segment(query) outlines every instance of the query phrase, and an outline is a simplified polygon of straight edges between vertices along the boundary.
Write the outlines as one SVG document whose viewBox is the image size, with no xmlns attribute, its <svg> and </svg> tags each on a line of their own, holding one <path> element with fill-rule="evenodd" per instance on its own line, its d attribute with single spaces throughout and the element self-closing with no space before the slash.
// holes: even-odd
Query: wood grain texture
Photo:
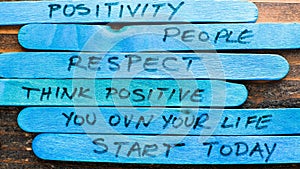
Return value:
<svg viewBox="0 0 300 169">
<path fill-rule="evenodd" d="M 50 160 L 80 161 L 93 162 L 135 163 L 158 164 L 246 164 L 299 163 L 300 148 L 298 144 L 300 136 L 259 136 L 212 136 L 208 137 L 188 136 L 133 136 L 115 135 L 111 136 L 78 134 L 74 135 L 66 134 L 40 134 L 34 139 L 32 144 L 34 153 L 40 158 Z M 290 153 L 285 153 L 287 151 Z"/>
<path fill-rule="evenodd" d="M 154 2 L 149 0 L 146 1 L 134 2 L 124 0 L 118 1 L 110 1 L 97 2 L 87 1 L 74 2 L 66 1 L 58 1 L 54 2 L 50 1 L 43 1 L 35 2 L 31 1 L 15 2 L 0 2 L 0 10 L 2 13 L 0 21 L 0 25 L 16 25 L 32 23 L 96 23 L 119 22 L 256 22 L 258 13 L 256 6 L 253 3 L 245 1 L 228 1 L 224 2 L 220 1 L 182 1 L 178 0 L 174 1 L 164 1 L 162 0 Z"/>
<path fill-rule="evenodd" d="M 300 44 L 299 40 L 300 34 L 300 24 L 276 24 L 201 24 L 197 25 L 193 24 L 171 25 L 153 25 L 150 30 L 148 25 L 143 25 L 123 27 L 121 30 L 112 30 L 110 26 L 63 24 L 33 24 L 27 25 L 21 28 L 18 38 L 20 44 L 27 49 L 48 50 L 92 51 L 95 52 L 126 52 L 149 51 L 171 51 L 194 50 L 225 50 L 258 49 L 296 49 L 300 48 Z M 66 43 L 66 38 L 69 41 Z"/>
<path fill-rule="evenodd" d="M 167 169 L 173 168 L 176 169 L 186 168 L 197 169 L 253 169 L 296 169 L 300 168 L 300 164 L 252 165 L 160 165 L 142 164 L 138 165 L 134 164 L 97 163 L 64 162 L 48 161 L 38 159 L 33 153 L 31 147 L 31 142 L 35 134 L 26 133 L 19 128 L 17 124 L 17 118 L 18 114 L 22 109 L 22 107 L 1 107 L 0 112 L 0 168 L 6 169 L 9 168 L 28 168 L 32 169 L 49 168 L 70 168 L 79 169 L 102 168 L 113 169 L 120 168 L 136 168 Z M 281 81 L 271 82 L 265 83 L 244 81 L 240 83 L 244 83 L 249 91 L 248 101 L 239 108 L 296 108 L 296 107 L 300 108 L 300 101 L 299 97 L 300 93 L 299 89 L 300 73 L 300 67 L 299 50 L 266 50 L 252 51 L 240 51 L 247 53 L 251 52 L 252 53 L 279 54 L 285 57 L 290 64 L 291 70 L 286 78 Z M 256 4 L 259 9 L 259 17 L 258 22 L 300 22 L 300 3 L 270 3 L 260 2 Z M 1 34 L 0 39 L 0 52 L 12 52 L 29 51 L 22 48 L 18 43 L 16 33 L 11 34 Z M 17 32 L 19 28 L 15 27 L 15 32 Z M 2 27 L 1 28 L 6 29 L 7 27 Z"/>
<path fill-rule="evenodd" d="M 0 80 L 1 92 L 0 105 L 9 106 L 106 106 L 113 107 L 111 106 L 163 107 L 225 107 L 231 107 L 238 106 L 244 103 L 247 98 L 247 90 L 243 85 L 221 81 L 207 80 L 180 80 L 140 79 L 82 79 L 57 80 L 51 79 L 21 79 L 17 80 L 13 79 Z"/>
<path fill-rule="evenodd" d="M 10 53 L 0 54 L 0 77 L 7 78 L 92 78 L 153 78 L 194 79 L 216 79 L 239 80 L 279 80 L 285 77 L 289 71 L 289 64 L 284 58 L 278 55 L 235 54 L 209 53 L 158 53 L 119 53 L 115 54 L 93 53 L 57 52 L 21 52 L 19 53 Z"/>
<path fill-rule="evenodd" d="M 27 132 L 44 133 L 78 133 L 101 134 L 108 135 L 112 134 L 153 135 L 175 135 L 182 136 L 189 135 L 200 136 L 221 135 L 225 136 L 246 135 L 279 135 L 300 134 L 300 129 L 298 122 L 300 115 L 300 109 L 228 109 L 224 110 L 220 109 L 174 109 L 170 108 L 166 109 L 161 109 L 152 108 L 148 109 L 116 108 L 95 108 L 87 107 L 63 108 L 57 107 L 53 108 L 49 107 L 41 108 L 27 108 L 21 111 L 18 117 L 18 125 Z"/>
</svg>

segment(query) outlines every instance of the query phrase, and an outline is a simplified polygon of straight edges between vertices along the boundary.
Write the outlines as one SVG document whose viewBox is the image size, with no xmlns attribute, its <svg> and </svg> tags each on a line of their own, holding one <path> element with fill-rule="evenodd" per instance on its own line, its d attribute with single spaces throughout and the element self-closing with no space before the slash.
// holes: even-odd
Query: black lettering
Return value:
<svg viewBox="0 0 300 169">
<path fill-rule="evenodd" d="M 109 121 L 109 125 L 112 126 L 117 126 L 121 121 L 121 117 L 120 116 L 116 114 L 117 115 L 114 115 L 110 116 Z M 113 120 L 115 119 L 117 119 L 114 123 Z"/>
<path fill-rule="evenodd" d="M 272 120 L 269 118 L 272 118 L 272 115 L 265 115 L 261 117 L 260 116 L 256 124 L 255 128 L 258 130 L 264 129 L 268 127 L 268 125 L 260 125 L 262 124 L 270 122 Z"/>
<path fill-rule="evenodd" d="M 167 58 L 163 59 L 162 64 L 163 68 L 167 70 L 168 71 L 178 71 L 178 68 L 173 68 L 173 69 L 168 66 L 167 66 L 166 62 L 169 61 L 173 61 L 177 62 L 177 58 L 175 57 L 165 57 Z"/>
<path fill-rule="evenodd" d="M 128 67 L 127 71 L 130 72 L 131 71 L 131 67 L 133 63 L 136 63 L 141 61 L 142 60 L 140 56 L 136 55 L 125 55 L 125 58 L 128 58 Z M 132 59 L 135 58 L 135 60 Z"/>
<path fill-rule="evenodd" d="M 256 122 L 257 116 L 251 116 L 247 118 L 247 122 L 246 123 L 245 128 L 247 128 L 249 124 L 256 123 L 257 121 Z M 254 119 L 255 119 L 255 120 L 254 121 Z"/>
<path fill-rule="evenodd" d="M 194 60 L 202 60 L 198 57 L 184 57 L 182 58 L 184 61 L 187 60 L 189 61 L 187 65 L 187 69 L 185 70 L 189 71 L 192 64 Z"/>
<path fill-rule="evenodd" d="M 141 6 L 141 4 L 138 4 L 134 10 L 133 12 L 130 5 L 127 5 L 127 7 L 132 18 L 133 17 L 134 17 L 138 10 Z"/>
<path fill-rule="evenodd" d="M 89 119 L 90 115 L 88 113 L 86 116 L 86 120 L 87 124 L 92 125 L 94 125 L 96 122 L 96 116 L 94 112 L 93 114 L 93 121 L 90 121 Z"/>
<path fill-rule="evenodd" d="M 57 11 L 57 10 L 61 9 L 61 5 L 57 4 L 49 4 L 48 6 L 50 9 L 49 14 L 49 18 L 52 18 L 53 14 L 53 11 Z"/>
<path fill-rule="evenodd" d="M 123 16 L 124 5 L 121 5 L 120 7 L 119 18 L 122 18 Z"/>
<path fill-rule="evenodd" d="M 149 5 L 148 3 L 146 5 L 145 3 L 145 7 L 144 5 L 141 15 L 143 18 L 144 16 L 144 15 Z"/>
<path fill-rule="evenodd" d="M 72 17 L 75 13 L 76 9 L 74 5 L 72 4 L 68 4 L 64 6 L 63 11 L 64 16 L 68 17 Z M 69 13 L 67 13 L 68 11 L 69 6 L 71 8 L 71 12 Z"/>
<path fill-rule="evenodd" d="M 100 142 L 104 142 L 104 139 L 103 138 L 99 138 L 92 141 L 94 142 L 91 142 L 95 145 L 104 147 L 103 148 L 103 150 L 96 150 L 95 148 L 94 153 L 99 154 L 103 154 L 107 152 L 108 150 L 108 146 L 105 144 Z"/>
<path fill-rule="evenodd" d="M 75 67 L 81 68 L 85 70 L 87 70 L 87 67 L 83 66 L 80 65 L 81 61 L 82 63 L 82 58 L 79 56 L 73 56 L 70 58 L 69 59 L 68 71 L 71 71 L 72 66 L 77 66 Z M 74 61 L 75 60 L 77 61 Z"/>
<path fill-rule="evenodd" d="M 172 89 L 172 91 L 168 99 L 169 100 L 171 100 L 175 94 L 176 93 L 176 89 Z"/>
<path fill-rule="evenodd" d="M 157 58 L 146 58 L 146 59 L 143 65 L 144 70 L 150 72 L 156 72 L 157 70 L 157 68 L 149 68 L 150 66 L 154 66 L 158 64 L 158 60 L 160 59 Z"/>
<path fill-rule="evenodd" d="M 233 145 L 237 146 L 237 149 L 235 154 L 237 155 L 235 156 L 239 156 L 246 155 L 248 153 L 249 149 L 248 145 L 244 142 L 238 142 Z M 246 147 L 245 148 L 243 152 L 240 151 L 241 147 L 242 146 Z"/>
<path fill-rule="evenodd" d="M 89 8 L 85 7 L 85 4 L 80 4 L 76 6 L 76 9 L 79 10 L 78 14 L 84 16 L 90 14 L 91 10 Z"/>
<path fill-rule="evenodd" d="M 205 91 L 201 89 L 197 89 L 197 91 L 196 89 L 190 97 L 190 100 L 193 102 L 202 102 L 202 93 Z"/>
<path fill-rule="evenodd" d="M 124 121 L 126 129 L 130 124 L 133 118 L 133 115 L 130 115 L 130 119 L 128 121 L 128 117 L 126 114 L 125 117 Z"/>
<path fill-rule="evenodd" d="M 44 96 L 46 96 L 47 100 L 49 100 L 51 93 L 52 95 L 51 88 L 52 87 L 48 87 L 48 91 L 47 92 L 45 88 L 42 89 L 41 98 L 40 96 L 40 101 L 43 101 Z"/>
<path fill-rule="evenodd" d="M 265 143 L 264 145 L 266 148 L 268 155 L 265 161 L 266 162 L 268 162 L 271 156 L 274 152 L 277 145 L 275 142 L 271 150 L 271 152 L 269 149 L 267 144 Z"/>
<path fill-rule="evenodd" d="M 183 120 L 180 116 L 179 118 L 175 117 L 174 117 L 173 121 L 172 124 L 173 122 L 173 127 L 177 129 L 178 128 L 181 126 L 182 126 L 183 122 Z M 177 121 L 179 121 L 177 125 L 174 123 Z"/>
<path fill-rule="evenodd" d="M 84 93 L 86 93 L 90 91 L 90 89 L 89 88 L 85 89 L 82 87 L 80 87 L 80 90 L 78 96 L 79 98 L 82 97 L 90 99 L 92 99 L 92 97 Z"/>
<path fill-rule="evenodd" d="M 162 97 L 164 93 L 164 92 L 169 90 L 169 88 L 158 88 L 156 89 L 160 91 L 157 101 L 158 99 L 159 101 Z"/>
<path fill-rule="evenodd" d="M 227 38 L 230 37 L 229 33 L 227 29 L 223 29 L 219 32 L 218 32 L 215 38 L 214 43 L 217 43 L 219 39 L 223 38 Z"/>
<path fill-rule="evenodd" d="M 222 145 L 220 149 L 220 154 L 223 156 L 229 156 L 231 154 L 233 150 L 230 145 Z M 224 149 L 229 149 L 229 151 L 228 152 L 224 152 Z"/>
<path fill-rule="evenodd" d="M 153 16 L 154 17 L 156 17 L 157 13 L 159 12 L 160 8 L 166 5 L 166 3 L 163 3 L 159 4 L 153 4 L 152 7 L 155 8 L 156 8 L 154 13 Z"/>
<path fill-rule="evenodd" d="M 147 121 L 149 122 L 145 122 L 145 120 L 144 116 L 140 116 L 138 123 L 137 123 L 135 128 L 138 129 L 141 123 L 145 126 L 143 127 L 148 127 L 152 121 L 154 117 L 155 116 L 151 115 L 149 120 Z"/>
<path fill-rule="evenodd" d="M 196 120 L 195 125 L 194 123 L 193 129 L 196 129 L 198 127 L 208 129 L 209 129 L 211 128 L 203 125 L 203 124 L 209 120 L 209 115 L 207 114 L 201 114 L 201 116 L 197 117 Z"/>
<path fill-rule="evenodd" d="M 185 122 L 184 123 L 186 127 L 190 127 L 194 124 L 195 120 L 195 116 L 193 115 L 194 116 L 190 116 L 192 117 L 192 121 L 188 124 L 189 117 L 185 117 Z"/>
<path fill-rule="evenodd" d="M 93 56 L 88 58 L 89 59 L 88 66 L 89 69 L 95 71 L 100 71 L 101 69 L 101 67 L 99 67 L 99 64 L 102 59 L 101 57 L 97 57 Z M 93 65 L 96 65 L 96 67 L 93 67 Z"/>
<path fill-rule="evenodd" d="M 184 1 L 180 2 L 177 6 L 178 7 L 174 7 L 171 3 L 168 3 L 168 6 L 173 10 L 169 18 L 168 19 L 168 20 L 172 20 L 173 16 L 177 13 L 180 8 L 180 7 L 184 5 Z"/>
<path fill-rule="evenodd" d="M 158 149 L 158 148 L 157 144 L 147 145 L 147 143 L 144 147 L 142 154 L 142 156 L 156 157 L 155 156 L 155 155 L 149 153 L 152 152 L 159 150 Z"/>
<path fill-rule="evenodd" d="M 182 96 L 183 90 L 184 89 L 180 88 L 179 93 L 179 97 L 180 103 L 190 92 L 190 90 L 187 90 Z"/>
<path fill-rule="evenodd" d="M 109 66 L 109 69 L 112 71 L 119 71 L 120 69 L 120 65 L 116 62 L 113 60 L 117 60 L 120 58 L 116 57 L 112 57 L 108 59 L 108 63 L 116 67 Z"/>
<path fill-rule="evenodd" d="M 127 157 L 130 157 L 131 153 L 136 151 L 138 155 L 138 157 L 141 157 L 141 150 L 140 146 L 138 142 L 135 142 L 131 147 L 127 154 Z"/>
<path fill-rule="evenodd" d="M 227 117 L 226 116 L 221 126 L 223 128 L 232 128 L 233 126 L 233 124 L 228 124 L 230 125 L 226 124 L 229 118 Z"/>
<path fill-rule="evenodd" d="M 71 100 L 73 99 L 77 92 L 77 88 L 73 88 L 75 89 L 73 90 L 72 95 L 69 95 L 68 90 L 68 89 L 64 87 L 63 90 L 63 94 L 62 92 L 61 99 L 65 98 L 63 97 L 66 96 Z"/>
<path fill-rule="evenodd" d="M 167 128 L 167 127 L 170 123 L 173 118 L 173 115 L 170 115 L 167 121 L 166 116 L 163 115 L 162 117 L 165 123 L 163 127 L 163 129 Z"/>
<path fill-rule="evenodd" d="M 69 123 L 71 120 L 74 114 L 74 112 L 71 112 L 69 117 L 67 114 L 63 113 L 62 114 L 63 116 L 67 118 L 66 127 L 68 127 Z"/>
<path fill-rule="evenodd" d="M 188 31 L 184 31 L 181 37 L 181 40 L 185 42 L 192 42 L 195 36 L 193 35 L 195 34 L 191 34 L 189 33 L 193 33 L 196 31 L 194 30 L 186 30 Z M 191 35 L 188 35 L 189 34 Z"/>
<path fill-rule="evenodd" d="M 260 144 L 258 143 L 257 142 L 254 148 L 253 148 L 249 155 L 250 157 L 256 152 L 258 152 L 260 154 L 261 158 L 264 158 L 262 152 L 264 151 L 260 148 Z"/>
<path fill-rule="evenodd" d="M 82 126 L 83 125 L 85 121 L 84 122 L 84 117 L 79 115 L 75 115 L 74 118 L 74 124 L 78 126 Z"/>
<path fill-rule="evenodd" d="M 238 37 L 238 42 L 241 44 L 248 44 L 251 42 L 249 41 L 243 41 L 246 39 L 254 37 L 253 31 L 251 30 L 246 30 L 248 29 L 244 30 L 243 33 L 242 31 Z M 248 34 L 250 35 L 247 35 Z"/>
<path fill-rule="evenodd" d="M 172 145 L 165 143 L 163 143 L 163 147 L 164 145 L 167 149 L 165 155 L 166 159 L 167 158 L 169 157 L 171 148 L 177 147 L 181 147 L 185 146 L 185 143 L 180 143 Z"/>
<path fill-rule="evenodd" d="M 27 90 L 27 99 L 31 98 L 30 97 L 30 92 L 33 91 L 39 91 L 41 90 L 37 88 L 33 88 L 25 87 L 23 85 L 22 89 Z"/>
<path fill-rule="evenodd" d="M 119 2 L 115 2 L 111 3 L 106 3 L 103 5 L 108 6 L 108 17 L 111 17 L 111 14 L 112 6 L 115 6 L 119 4 Z"/>
<path fill-rule="evenodd" d="M 118 92 L 116 88 L 106 88 L 107 94 L 106 93 L 106 98 L 107 100 L 109 96 L 116 95 Z"/>
<path fill-rule="evenodd" d="M 209 144 L 208 154 L 207 152 L 207 157 L 209 157 L 211 153 L 213 146 L 214 145 L 219 144 L 219 142 L 204 142 L 203 144 L 204 146 L 208 146 Z"/>
<path fill-rule="evenodd" d="M 168 27 L 170 28 L 166 28 L 165 27 L 164 32 L 163 42 L 166 42 L 167 38 L 170 37 L 175 37 L 179 35 L 180 35 L 180 29 L 176 27 Z M 168 32 L 172 31 L 174 33 L 171 34 Z M 174 32 L 175 30 L 175 34 Z"/>
<path fill-rule="evenodd" d="M 119 95 L 120 99 L 128 99 L 130 97 L 130 93 L 127 89 L 123 88 L 119 91 Z"/>
<path fill-rule="evenodd" d="M 200 32 L 198 37 L 201 42 L 207 42 L 210 38 L 209 34 L 208 33 L 203 31 L 204 32 Z"/>
<path fill-rule="evenodd" d="M 114 142 L 114 145 L 118 145 L 117 151 L 116 152 L 115 157 L 119 157 L 119 153 L 123 145 L 127 145 L 129 143 L 127 142 Z"/>
<path fill-rule="evenodd" d="M 141 102 L 145 100 L 145 96 L 143 94 L 143 89 L 135 89 L 134 91 L 133 89 L 133 94 L 141 98 L 137 99 L 133 99 L 134 102 Z"/>
</svg>

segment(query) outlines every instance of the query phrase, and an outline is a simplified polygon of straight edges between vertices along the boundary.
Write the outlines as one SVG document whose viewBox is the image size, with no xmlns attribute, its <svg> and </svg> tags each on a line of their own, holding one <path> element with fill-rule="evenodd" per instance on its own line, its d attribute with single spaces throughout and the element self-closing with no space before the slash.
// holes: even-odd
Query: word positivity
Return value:
<svg viewBox="0 0 300 169">
<path fill-rule="evenodd" d="M 205 79 L 218 79 L 241 80 L 278 80 L 286 76 L 289 70 L 289 64 L 283 57 L 276 55 L 246 54 L 231 54 L 209 53 L 190 54 L 186 53 L 160 54 L 140 53 L 134 53 L 130 54 L 126 53 L 111 54 L 91 53 L 82 53 L 44 52 L 23 52 L 19 53 L 14 53 L 0 54 L 0 76 L 4 78 L 151 78 L 156 78 Z M 31 61 L 34 57 L 34 62 Z"/>
<path fill-rule="evenodd" d="M 149 25 L 129 26 L 120 30 L 113 30 L 108 26 L 84 25 L 67 25 L 61 24 L 57 25 L 53 24 L 37 25 L 29 25 L 22 27 L 19 33 L 19 41 L 22 46 L 29 49 L 50 50 L 96 51 L 100 51 L 109 52 L 107 51 L 122 52 L 151 51 L 202 50 L 225 50 L 248 49 L 293 49 L 300 48 L 300 41 L 297 40 L 300 36 L 300 24 L 274 24 L 269 23 L 267 24 L 208 24 L 194 25 L 190 24 L 176 25 L 152 25 L 150 30 Z M 68 39 L 67 43 L 64 39 Z"/>
<path fill-rule="evenodd" d="M 175 0 L 169 1 L 165 0 L 161 0 L 154 2 L 149 0 L 137 1 L 127 1 L 129 0 L 113 1 L 106 0 L 101 2 L 95 1 L 57 1 L 25 2 L 0 2 L 0 8 L 1 14 L 0 25 L 22 24 L 35 23 L 86 23 L 121 22 L 203 22 L 255 22 L 258 15 L 258 11 L 256 7 L 253 3 L 244 1 L 225 1 L 227 2 L 206 0 L 196 1 L 191 1 Z"/>
<path fill-rule="evenodd" d="M 145 136 L 103 135 L 92 135 L 78 134 L 74 135 L 62 134 L 41 134 L 34 139 L 32 144 L 34 153 L 40 158 L 48 160 L 82 161 L 93 162 L 137 163 L 166 164 L 254 164 L 277 163 L 299 163 L 300 150 L 298 145 L 300 136 L 289 136 L 285 137 L 279 136 L 275 137 L 267 136 L 228 136 L 224 137 L 220 136 L 201 137 L 195 136 Z M 188 155 L 183 155 L 183 152 L 188 153 Z"/>
<path fill-rule="evenodd" d="M 78 133 L 118 134 L 153 135 L 226 135 L 230 136 L 237 135 L 260 135 L 283 134 L 299 134 L 300 128 L 297 122 L 300 117 L 299 109 L 259 109 L 255 110 L 247 109 L 243 110 L 239 109 L 186 109 L 171 108 L 165 109 L 161 109 L 153 108 L 149 109 L 141 108 L 137 109 L 129 108 L 89 108 L 85 107 L 69 108 L 55 108 L 45 107 L 43 108 L 27 108 L 21 111 L 18 117 L 18 123 L 21 128 L 27 132 L 50 133 Z"/>
<path fill-rule="evenodd" d="M 217 106 L 239 106 L 247 99 L 247 91 L 244 85 L 229 83 L 223 81 L 195 80 L 162 80 L 124 79 L 120 80 L 116 79 L 75 79 L 71 80 L 37 79 L 11 79 L 0 81 L 1 89 L 0 105 L 33 106 L 93 106 L 139 106 L 143 107 L 156 106 L 204 107 Z"/>
</svg>

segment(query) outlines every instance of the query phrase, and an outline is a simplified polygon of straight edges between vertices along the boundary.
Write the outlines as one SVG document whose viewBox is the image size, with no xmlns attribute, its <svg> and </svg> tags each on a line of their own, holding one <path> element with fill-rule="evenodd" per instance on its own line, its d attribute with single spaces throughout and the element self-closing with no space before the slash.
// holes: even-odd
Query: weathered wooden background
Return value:
<svg viewBox="0 0 300 169">
<path fill-rule="evenodd" d="M 17 126 L 17 116 L 22 107 L 0 107 L 0 168 L 85 168 L 171 168 L 192 168 L 215 169 L 257 169 L 270 168 L 277 169 L 281 168 L 290 169 L 296 169 L 300 168 L 300 164 L 265 165 L 185 165 L 146 165 L 124 164 L 98 163 L 57 162 L 55 161 L 44 161 L 35 157 L 31 149 L 31 142 L 35 134 L 30 134 L 23 131 Z M 300 108 L 300 50 L 275 50 L 271 51 L 246 51 L 244 52 L 259 53 L 270 53 L 283 55 L 287 59 L 290 64 L 290 72 L 286 78 L 280 81 L 274 82 L 251 82 L 247 81 L 240 82 L 246 85 L 249 91 L 249 97 L 246 103 L 240 108 Z M 258 22 L 300 22 L 300 0 L 253 0 L 257 5 L 259 9 L 259 18 Z M 0 27 L 0 52 L 14 52 L 27 51 L 18 44 L 17 37 L 18 29 L 21 27 L 9 26 Z"/>
</svg>

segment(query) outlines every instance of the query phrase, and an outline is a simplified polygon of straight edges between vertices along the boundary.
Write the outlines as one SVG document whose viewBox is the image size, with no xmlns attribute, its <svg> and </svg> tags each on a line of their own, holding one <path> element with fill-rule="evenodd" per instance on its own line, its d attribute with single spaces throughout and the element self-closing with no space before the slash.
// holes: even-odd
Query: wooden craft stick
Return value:
<svg viewBox="0 0 300 169">
<path fill-rule="evenodd" d="M 300 24 L 293 23 L 289 24 L 267 23 L 269 24 L 206 24 L 194 25 L 190 24 L 176 25 L 150 25 L 127 26 L 120 30 L 113 30 L 108 26 L 86 25 L 71 25 L 39 24 L 29 25 L 22 27 L 19 33 L 19 41 L 22 46 L 29 49 L 50 50 L 94 51 L 114 52 L 159 51 L 194 50 L 221 50 L 256 49 L 293 49 L 300 48 L 300 41 L 298 40 L 300 36 Z"/>
<path fill-rule="evenodd" d="M 149 135 L 193 135 L 197 136 L 212 135 L 227 135 L 231 136 L 236 135 L 265 135 L 300 134 L 299 120 L 300 116 L 300 109 L 234 109 L 203 109 L 171 108 L 161 109 L 163 108 L 153 108 L 149 109 L 141 108 L 90 108 L 84 107 L 70 108 L 62 108 L 38 107 L 36 108 L 27 108 L 21 111 L 18 117 L 18 123 L 21 128 L 27 132 L 46 133 L 78 133 L 103 134 L 107 135 L 116 134 Z"/>
<path fill-rule="evenodd" d="M 129 107 L 133 106 L 144 107 L 155 106 L 186 107 L 237 106 L 241 105 L 247 98 L 247 91 L 244 85 L 229 83 L 222 81 L 212 81 L 206 80 L 202 81 L 196 80 L 172 80 L 168 79 L 164 80 L 160 79 L 155 80 L 135 79 L 124 79 L 120 80 L 116 79 L 71 79 L 67 80 L 43 79 L 6 79 L 0 81 L 1 91 L 0 105 L 7 106 L 95 106 L 124 106 Z"/>
<path fill-rule="evenodd" d="M 74 161 L 97 162 L 132 163 L 163 164 L 249 164 L 294 163 L 299 163 L 300 149 L 299 144 L 300 136 L 242 136 L 209 136 L 205 137 L 193 136 L 141 136 L 107 135 L 61 134 L 41 134 L 34 139 L 32 145 L 34 153 L 40 158 L 47 160 Z"/>
<path fill-rule="evenodd" d="M 209 0 L 193 1 L 175 0 L 169 1 L 165 0 L 161 0 L 154 2 L 150 0 L 136 1 L 123 0 L 117 1 L 111 1 L 107 0 L 99 2 L 100 1 L 39 1 L 3 2 L 0 3 L 0 8 L 1 14 L 0 25 L 13 25 L 33 23 L 96 23 L 119 22 L 256 22 L 258 15 L 257 7 L 253 3 L 244 1 L 213 1 Z"/>
<path fill-rule="evenodd" d="M 18 53 L 10 53 L 0 54 L 0 76 L 4 78 L 153 78 L 164 78 L 187 79 L 195 78 L 196 79 L 218 79 L 241 80 L 278 80 L 284 78 L 287 74 L 289 70 L 289 64 L 284 58 L 278 55 L 244 54 L 230 54 L 208 53 L 153 53 L 110 53 L 106 54 L 102 53 L 71 53 L 55 52 L 51 53 L 47 52 L 22 52 Z"/>
</svg>

